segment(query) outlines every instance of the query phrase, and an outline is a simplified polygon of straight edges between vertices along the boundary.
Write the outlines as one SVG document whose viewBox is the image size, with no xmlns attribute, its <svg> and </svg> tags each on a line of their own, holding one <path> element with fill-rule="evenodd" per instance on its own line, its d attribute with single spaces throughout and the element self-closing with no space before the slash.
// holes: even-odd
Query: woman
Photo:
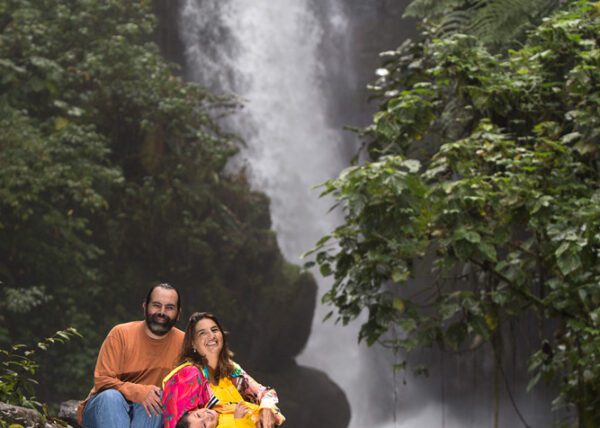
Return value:
<svg viewBox="0 0 600 428">
<path fill-rule="evenodd" d="M 196 312 L 191 316 L 185 333 L 180 360 L 182 364 L 175 369 L 164 379 L 162 399 L 164 408 L 163 418 L 165 428 L 174 428 L 181 417 L 193 410 L 205 407 L 213 410 L 222 415 L 233 415 L 241 401 L 246 410 L 246 418 L 256 425 L 259 421 L 263 428 L 271 428 L 282 423 L 285 419 L 277 407 L 278 399 L 275 390 L 261 385 L 254 380 L 236 363 L 232 360 L 233 353 L 228 349 L 223 329 L 214 315 L 204 312 Z"/>
</svg>

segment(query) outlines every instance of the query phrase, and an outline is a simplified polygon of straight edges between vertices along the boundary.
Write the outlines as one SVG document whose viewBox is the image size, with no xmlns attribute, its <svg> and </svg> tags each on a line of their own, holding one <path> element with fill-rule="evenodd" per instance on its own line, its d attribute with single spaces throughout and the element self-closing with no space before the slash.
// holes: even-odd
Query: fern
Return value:
<svg viewBox="0 0 600 428">
<path fill-rule="evenodd" d="M 520 39 L 525 35 L 527 30 L 540 22 L 542 18 L 548 15 L 561 4 L 561 0 L 414 0 L 405 10 L 405 16 L 425 19 L 432 24 L 437 36 L 445 36 L 455 33 L 465 33 L 475 36 L 484 43 L 491 46 L 503 46 Z"/>
<path fill-rule="evenodd" d="M 405 11 L 405 16 L 415 18 L 427 18 L 435 20 L 440 18 L 450 12 L 462 9 L 469 6 L 472 1 L 464 0 L 413 0 L 407 7 Z"/>
<path fill-rule="evenodd" d="M 556 0 L 480 0 L 476 6 L 475 11 L 466 30 L 487 44 L 500 45 L 511 39 L 519 39 L 524 35 L 526 30 L 531 28 L 540 22 L 542 17 L 554 10 L 560 3 Z"/>
</svg>

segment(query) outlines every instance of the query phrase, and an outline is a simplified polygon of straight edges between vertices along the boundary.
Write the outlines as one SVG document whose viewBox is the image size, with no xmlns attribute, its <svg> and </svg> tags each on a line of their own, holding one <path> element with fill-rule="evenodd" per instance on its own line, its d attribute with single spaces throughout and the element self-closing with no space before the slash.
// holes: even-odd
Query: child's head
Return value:
<svg viewBox="0 0 600 428">
<path fill-rule="evenodd" d="M 179 420 L 175 428 L 216 428 L 218 423 L 218 414 L 213 410 L 202 408 L 200 409 L 196 409 L 185 413 Z"/>
</svg>

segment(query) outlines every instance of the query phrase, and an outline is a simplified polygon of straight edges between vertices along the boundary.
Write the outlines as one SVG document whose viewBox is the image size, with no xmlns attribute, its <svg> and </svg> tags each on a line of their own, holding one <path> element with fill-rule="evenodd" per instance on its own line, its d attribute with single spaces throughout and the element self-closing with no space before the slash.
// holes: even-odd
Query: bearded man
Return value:
<svg viewBox="0 0 600 428">
<path fill-rule="evenodd" d="M 86 428 L 162 428 L 161 392 L 160 387 L 162 380 L 176 364 L 181 350 L 184 333 L 174 326 L 180 316 L 181 304 L 179 292 L 169 284 L 161 283 L 151 287 L 143 304 L 145 319 L 117 325 L 109 332 L 100 349 L 94 373 L 94 385 L 87 399 L 80 403 L 78 411 L 78 421 Z"/>
</svg>

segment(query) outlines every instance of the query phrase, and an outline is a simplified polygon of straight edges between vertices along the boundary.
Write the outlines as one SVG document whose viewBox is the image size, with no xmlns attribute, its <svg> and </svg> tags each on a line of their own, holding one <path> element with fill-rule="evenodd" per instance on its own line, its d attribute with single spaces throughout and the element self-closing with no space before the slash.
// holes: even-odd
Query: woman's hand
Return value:
<svg viewBox="0 0 600 428">
<path fill-rule="evenodd" d="M 275 424 L 275 417 L 274 413 L 272 409 L 266 408 L 262 408 L 260 411 L 260 424 L 261 428 L 274 428 Z"/>
<path fill-rule="evenodd" d="M 250 411 L 248 407 L 242 402 L 244 401 L 240 401 L 237 405 L 234 412 L 234 417 L 235 419 L 239 419 L 245 417 Z"/>
</svg>

